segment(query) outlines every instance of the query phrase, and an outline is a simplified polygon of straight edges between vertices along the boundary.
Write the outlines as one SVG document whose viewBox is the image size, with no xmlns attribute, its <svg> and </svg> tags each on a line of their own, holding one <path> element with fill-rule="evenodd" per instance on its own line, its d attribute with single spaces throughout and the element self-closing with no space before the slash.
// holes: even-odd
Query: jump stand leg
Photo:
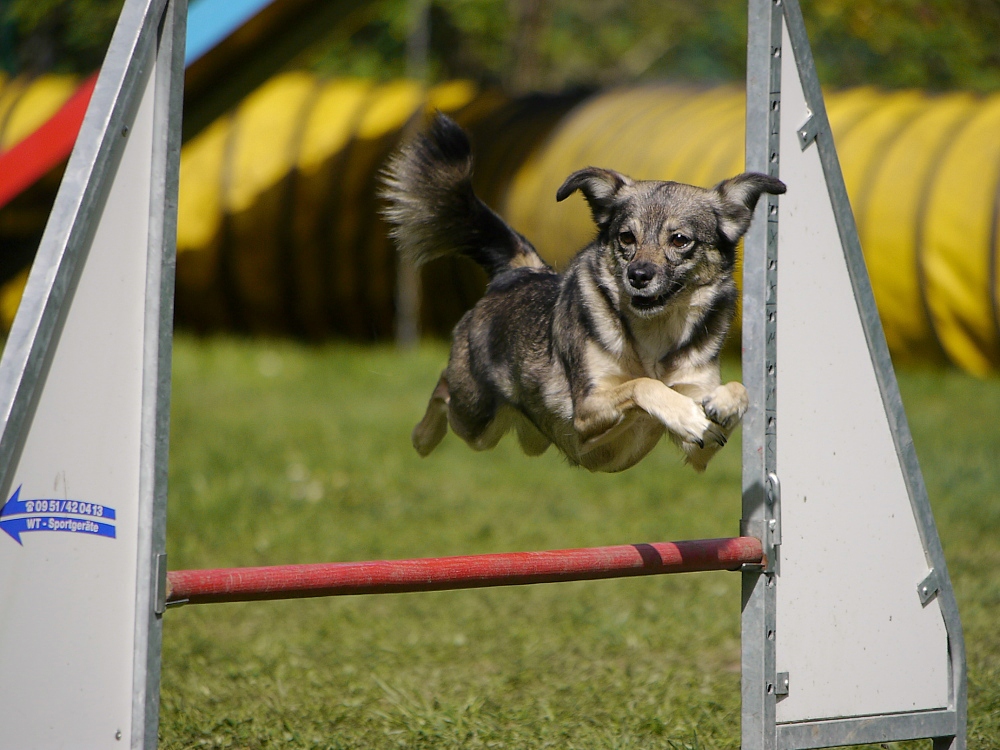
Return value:
<svg viewBox="0 0 1000 750">
<path fill-rule="evenodd" d="M 744 377 L 752 407 L 744 421 L 743 532 L 761 539 L 767 565 L 743 574 L 743 749 L 808 748 L 933 737 L 937 746 L 965 747 L 965 663 L 961 625 L 868 277 L 797 0 L 750 0 L 747 87 L 747 168 L 780 177 L 788 186 L 787 195 L 762 201 L 744 247 Z"/>
</svg>

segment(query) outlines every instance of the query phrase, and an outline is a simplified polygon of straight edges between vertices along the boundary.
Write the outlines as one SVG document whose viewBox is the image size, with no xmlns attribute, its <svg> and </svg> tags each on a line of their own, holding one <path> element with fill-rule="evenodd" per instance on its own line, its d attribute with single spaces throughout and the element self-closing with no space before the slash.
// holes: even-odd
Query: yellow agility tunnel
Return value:
<svg viewBox="0 0 1000 750">
<path fill-rule="evenodd" d="M 0 72 L 0 152 L 8 149 L 29 135 L 53 115 L 70 98 L 79 83 L 73 75 L 47 75 L 36 78 L 20 77 L 8 78 Z"/>
<path fill-rule="evenodd" d="M 949 360 L 974 374 L 985 375 L 1000 369 L 1000 339 L 997 260 L 1000 246 L 1000 94 L 985 98 L 962 92 L 934 96 L 915 91 L 887 93 L 867 88 L 827 93 L 827 107 L 875 295 L 891 351 L 897 362 Z M 572 206 L 555 206 L 552 197 L 566 175 L 585 164 L 611 167 L 637 178 L 674 180 L 707 186 L 743 170 L 744 93 L 742 89 L 723 87 L 704 90 L 666 86 L 607 91 L 583 103 L 565 117 L 543 148 L 517 172 L 502 207 L 504 215 L 554 260 L 562 260 L 592 236 L 587 208 L 578 198 Z M 808 252 L 808 248 L 781 248 L 779 252 Z"/>
<path fill-rule="evenodd" d="M 183 146 L 178 233 L 178 321 L 196 329 L 378 340 L 393 335 L 396 259 L 378 214 L 377 173 L 384 160 L 428 109 L 447 111 L 472 132 L 478 156 L 476 182 L 481 195 L 558 266 L 594 235 L 589 213 L 579 196 L 557 205 L 554 192 L 569 173 L 585 165 L 611 167 L 637 178 L 669 179 L 707 186 L 743 170 L 744 92 L 735 86 L 704 88 L 662 84 L 610 90 L 590 96 L 508 98 L 465 82 L 450 82 L 425 90 L 410 81 L 323 80 L 301 71 L 276 76 Z M 875 294 L 891 351 L 898 362 L 949 361 L 980 376 L 1000 370 L 1000 268 L 1000 96 L 859 89 L 827 93 L 827 106 Z M 423 330 L 444 335 L 482 290 L 482 276 L 469 263 L 437 260 L 423 271 Z"/>
<path fill-rule="evenodd" d="M 319 80 L 302 72 L 276 77 L 248 97 L 230 117 L 221 118 L 183 147 L 180 176 L 177 289 L 178 320 L 198 330 L 228 329 L 252 333 L 291 334 L 316 339 L 334 335 L 369 341 L 393 336 L 397 258 L 379 214 L 378 173 L 386 158 L 421 122 L 423 112 L 439 110 L 453 115 L 484 144 L 476 172 L 482 196 L 496 205 L 517 169 L 578 98 L 560 97 L 509 101 L 495 91 L 481 91 L 467 81 L 450 82 L 425 90 L 413 81 Z M 421 329 L 445 334 L 482 293 L 483 275 L 463 260 L 450 259 L 424 269 Z"/>
</svg>

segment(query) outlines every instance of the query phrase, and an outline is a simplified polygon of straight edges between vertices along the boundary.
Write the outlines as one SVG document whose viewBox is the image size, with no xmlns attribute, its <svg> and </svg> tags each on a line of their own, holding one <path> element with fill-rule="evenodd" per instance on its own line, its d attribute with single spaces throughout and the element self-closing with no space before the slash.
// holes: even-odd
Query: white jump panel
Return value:
<svg viewBox="0 0 1000 750">
<path fill-rule="evenodd" d="M 176 186 L 185 6 L 175 0 L 127 0 L 48 222 L 0 366 L 0 646 L 0 748 L 89 750 L 156 747 L 160 622 L 154 595 L 164 540 L 166 451 Z"/>
<path fill-rule="evenodd" d="M 781 484 L 781 542 L 777 568 L 776 672 L 788 674 L 788 695 L 777 697 L 777 723 L 894 713 L 946 707 L 950 698 L 947 633 L 937 598 L 922 606 L 916 587 L 930 571 L 914 516 L 841 245 L 832 204 L 816 143 L 802 149 L 796 132 L 810 116 L 786 26 L 783 21 L 780 176 L 789 188 L 780 201 L 777 342 L 777 471 Z"/>
<path fill-rule="evenodd" d="M 18 492 L 20 504 L 0 522 L 0 599 L 6 613 L 0 633 L 0 675 L 18 675 L 18 680 L 0 679 L 0 705 L 4 706 L 3 737 L 10 748 L 58 747 L 71 726 L 77 748 L 130 747 L 135 623 L 144 321 L 153 121 L 153 50 L 149 50 L 142 100 L 129 131 L 117 173 L 129 177 L 113 181 L 66 317 L 57 338 L 19 458 L 8 474 L 9 492 Z"/>
</svg>

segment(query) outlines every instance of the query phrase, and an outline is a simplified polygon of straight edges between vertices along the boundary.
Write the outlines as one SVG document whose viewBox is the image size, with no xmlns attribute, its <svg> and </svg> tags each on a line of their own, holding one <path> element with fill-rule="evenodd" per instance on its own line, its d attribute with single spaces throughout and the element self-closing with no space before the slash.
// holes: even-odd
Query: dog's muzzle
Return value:
<svg viewBox="0 0 1000 750">
<path fill-rule="evenodd" d="M 669 299 L 672 295 L 672 290 L 656 296 L 650 296 L 632 295 L 630 299 L 631 304 L 637 311 L 646 312 L 656 310 L 666 305 Z"/>
<path fill-rule="evenodd" d="M 664 273 L 664 269 L 649 261 L 639 261 L 631 264 L 627 267 L 625 274 L 626 289 L 629 294 L 631 306 L 638 312 L 645 313 L 656 311 L 664 306 L 675 293 L 680 285 Z"/>
</svg>

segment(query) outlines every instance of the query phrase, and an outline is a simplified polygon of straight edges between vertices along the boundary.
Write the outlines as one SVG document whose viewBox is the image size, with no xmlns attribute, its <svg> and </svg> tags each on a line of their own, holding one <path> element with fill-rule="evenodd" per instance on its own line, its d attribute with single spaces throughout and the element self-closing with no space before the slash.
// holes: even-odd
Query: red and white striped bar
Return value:
<svg viewBox="0 0 1000 750">
<path fill-rule="evenodd" d="M 715 539 L 547 551 L 522 552 L 437 558 L 178 571 L 168 572 L 166 604 L 171 605 L 284 599 L 382 593 L 446 590 L 718 570 L 736 570 L 745 564 L 761 564 L 763 556 L 760 540 L 752 537 Z"/>
</svg>

